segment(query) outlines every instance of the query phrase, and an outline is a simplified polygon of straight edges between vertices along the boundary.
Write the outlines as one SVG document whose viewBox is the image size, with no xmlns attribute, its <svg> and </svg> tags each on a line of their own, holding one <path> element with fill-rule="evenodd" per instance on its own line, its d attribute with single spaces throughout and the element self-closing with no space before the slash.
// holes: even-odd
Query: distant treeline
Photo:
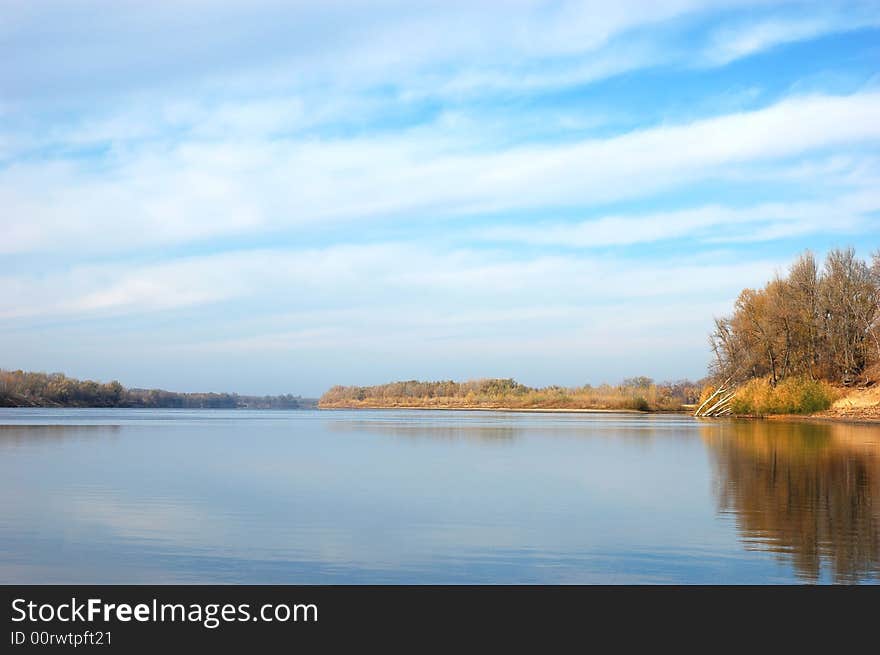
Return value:
<svg viewBox="0 0 880 655">
<path fill-rule="evenodd" d="M 702 388 L 700 384 L 686 381 L 657 384 L 649 378 L 639 377 L 626 380 L 618 385 L 571 387 L 552 386 L 541 388 L 532 388 L 510 379 L 483 379 L 464 382 L 446 381 L 404 381 L 374 386 L 334 386 L 322 396 L 319 402 L 319 407 L 408 407 L 546 409 L 628 409 L 646 411 L 673 411 L 696 402 Z"/>
<path fill-rule="evenodd" d="M 880 361 L 880 252 L 874 254 L 871 264 L 857 258 L 852 248 L 829 252 L 821 270 L 811 252 L 804 253 L 790 268 L 787 275 L 777 277 L 760 289 L 745 289 L 738 297 L 732 315 L 717 319 L 710 340 L 715 354 L 714 371 L 717 377 L 741 381 L 751 378 L 765 378 L 772 386 L 789 377 L 800 377 L 842 384 L 852 384 L 872 366 Z"/>
<path fill-rule="evenodd" d="M 0 370 L 0 406 L 14 407 L 19 406 L 166 408 L 244 408 L 271 409 L 296 409 L 314 407 L 317 401 L 292 395 L 268 396 L 248 396 L 226 393 L 181 393 L 155 389 L 127 389 L 117 381 L 102 383 L 90 380 L 80 380 L 68 377 L 61 373 L 48 373 Z"/>
</svg>

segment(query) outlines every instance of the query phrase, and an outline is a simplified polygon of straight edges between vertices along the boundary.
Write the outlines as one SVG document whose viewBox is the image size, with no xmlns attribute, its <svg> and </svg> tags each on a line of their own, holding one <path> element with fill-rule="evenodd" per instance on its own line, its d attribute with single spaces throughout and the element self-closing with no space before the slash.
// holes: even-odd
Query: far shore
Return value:
<svg viewBox="0 0 880 655">
<path fill-rule="evenodd" d="M 455 411 L 483 411 L 529 413 L 618 413 L 640 414 L 673 413 L 679 414 L 688 412 L 680 411 L 665 411 L 661 412 L 653 411 L 649 412 L 632 409 L 578 408 L 525 408 L 503 407 L 432 405 L 423 405 L 419 406 L 409 405 L 392 405 L 361 404 L 357 405 L 318 405 L 319 410 L 357 410 L 366 409 L 371 410 L 375 409 L 414 410 L 427 411 L 432 410 Z"/>
<path fill-rule="evenodd" d="M 655 414 L 692 416 L 692 409 L 649 411 L 630 409 L 582 408 L 528 408 L 492 407 L 434 406 L 360 404 L 358 405 L 319 405 L 318 410 L 364 410 L 471 411 L 521 413 L 597 414 L 636 414 L 651 415 Z M 875 413 L 850 413 L 845 415 L 823 412 L 816 414 L 782 414 L 758 416 L 730 415 L 722 418 L 758 420 L 813 422 L 880 425 L 880 417 Z M 702 420 L 717 420 L 717 418 L 708 418 Z"/>
</svg>

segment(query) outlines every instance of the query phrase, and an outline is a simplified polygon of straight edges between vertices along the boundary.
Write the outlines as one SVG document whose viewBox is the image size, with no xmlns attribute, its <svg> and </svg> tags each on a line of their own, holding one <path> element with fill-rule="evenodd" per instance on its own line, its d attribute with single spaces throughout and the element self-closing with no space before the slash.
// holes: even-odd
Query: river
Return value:
<svg viewBox="0 0 880 655">
<path fill-rule="evenodd" d="M 317 411 L 28 409 L 0 409 L 0 583 L 687 583 L 877 583 L 880 579 L 880 430 L 877 426 L 767 421 L 697 420 L 683 415 L 579 414 L 401 410 Z"/>
</svg>

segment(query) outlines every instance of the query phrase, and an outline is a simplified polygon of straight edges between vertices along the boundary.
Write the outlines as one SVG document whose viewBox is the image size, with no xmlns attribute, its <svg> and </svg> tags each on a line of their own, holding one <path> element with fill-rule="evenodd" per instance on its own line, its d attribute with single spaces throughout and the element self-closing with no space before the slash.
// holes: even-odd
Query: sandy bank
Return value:
<svg viewBox="0 0 880 655">
<path fill-rule="evenodd" d="M 880 385 L 875 384 L 869 387 L 846 390 L 845 395 L 835 402 L 830 409 L 816 414 L 816 418 L 855 420 L 869 422 L 880 422 Z"/>
</svg>

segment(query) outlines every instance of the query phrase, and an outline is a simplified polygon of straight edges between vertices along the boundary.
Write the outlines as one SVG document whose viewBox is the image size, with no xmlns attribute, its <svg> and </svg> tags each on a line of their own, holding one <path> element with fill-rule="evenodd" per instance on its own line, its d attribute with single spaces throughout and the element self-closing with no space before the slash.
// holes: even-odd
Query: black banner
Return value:
<svg viewBox="0 0 880 655">
<path fill-rule="evenodd" d="M 869 635 L 878 613 L 880 594 L 876 588 L 745 587 L 421 586 L 9 586 L 0 588 L 7 626 L 2 652 L 69 649 L 96 652 L 145 652 L 220 649 L 256 650 L 274 648 L 331 647 L 355 644 L 421 649 L 430 645 L 469 650 L 477 645 L 555 647 L 576 643 L 586 647 L 611 638 L 618 647 L 681 646 L 685 645 L 765 647 L 772 643 L 788 647 L 795 643 L 844 645 L 862 631 Z"/>
</svg>

